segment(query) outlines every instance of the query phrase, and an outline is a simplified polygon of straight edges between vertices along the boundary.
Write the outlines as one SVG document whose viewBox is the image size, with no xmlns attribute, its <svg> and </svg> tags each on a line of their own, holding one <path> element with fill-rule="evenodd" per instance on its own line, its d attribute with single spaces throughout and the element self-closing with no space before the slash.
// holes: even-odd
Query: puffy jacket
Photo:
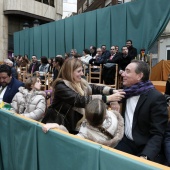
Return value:
<svg viewBox="0 0 170 170">
<path fill-rule="evenodd" d="M 24 87 L 20 87 L 19 90 L 18 94 L 17 92 L 13 99 L 11 105 L 16 113 L 23 114 L 25 116 L 35 120 L 40 121 L 44 116 L 45 111 L 46 109 L 46 105 L 45 92 L 41 91 L 37 91 L 35 90 L 31 92 L 30 92 L 26 89 Z"/>
</svg>

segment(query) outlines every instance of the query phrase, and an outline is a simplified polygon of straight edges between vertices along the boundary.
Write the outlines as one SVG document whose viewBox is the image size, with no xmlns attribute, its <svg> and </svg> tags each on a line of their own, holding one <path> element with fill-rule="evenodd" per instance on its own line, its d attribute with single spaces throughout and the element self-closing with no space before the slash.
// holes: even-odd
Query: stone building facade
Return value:
<svg viewBox="0 0 170 170">
<path fill-rule="evenodd" d="M 63 0 L 0 0 L 0 52 L 0 61 L 2 61 L 9 56 L 11 56 L 13 52 L 14 48 L 13 41 L 13 33 L 21 30 L 26 27 L 25 26 L 30 28 L 37 25 L 38 24 L 44 24 L 53 21 L 57 20 L 62 19 L 63 7 Z"/>
</svg>

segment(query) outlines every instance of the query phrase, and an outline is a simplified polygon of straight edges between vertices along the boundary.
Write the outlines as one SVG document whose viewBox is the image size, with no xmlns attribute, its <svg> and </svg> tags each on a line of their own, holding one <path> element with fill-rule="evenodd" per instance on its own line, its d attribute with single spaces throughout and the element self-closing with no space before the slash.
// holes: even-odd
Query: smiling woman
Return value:
<svg viewBox="0 0 170 170">
<path fill-rule="evenodd" d="M 68 130 L 69 132 L 74 134 L 78 132 L 81 123 L 84 119 L 85 111 L 84 109 L 87 104 L 93 99 L 97 98 L 103 100 L 104 102 L 117 101 L 121 100 L 124 96 L 125 92 L 120 92 L 109 87 L 103 86 L 98 86 L 93 84 L 89 84 L 86 80 L 82 78 L 83 74 L 83 69 L 81 60 L 73 58 L 71 59 L 67 59 L 62 66 L 57 79 L 54 81 L 53 86 L 53 100 L 52 105 L 48 108 L 45 116 L 42 122 L 45 123 L 56 123 L 64 125 Z"/>
</svg>

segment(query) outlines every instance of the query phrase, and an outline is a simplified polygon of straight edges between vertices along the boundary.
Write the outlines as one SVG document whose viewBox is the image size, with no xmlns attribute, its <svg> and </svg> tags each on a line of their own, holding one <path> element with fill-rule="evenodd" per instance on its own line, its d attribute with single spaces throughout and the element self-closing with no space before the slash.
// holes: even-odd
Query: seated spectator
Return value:
<svg viewBox="0 0 170 170">
<path fill-rule="evenodd" d="M 35 74 L 36 71 L 40 71 L 39 70 L 40 63 L 38 61 L 36 56 L 34 54 L 32 57 L 32 63 L 30 65 L 28 72 L 32 74 Z"/>
<path fill-rule="evenodd" d="M 89 60 L 89 64 L 99 66 L 100 64 L 104 64 L 105 60 L 103 56 L 102 57 L 102 52 L 101 48 L 97 48 L 97 52 L 96 56 Z"/>
<path fill-rule="evenodd" d="M 128 49 L 128 55 L 130 56 L 131 60 L 135 59 L 136 56 L 137 58 L 137 49 L 133 47 L 132 42 L 132 40 L 127 40 L 126 43 L 126 45 Z"/>
<path fill-rule="evenodd" d="M 83 66 L 85 69 L 86 70 L 85 74 L 85 76 L 87 72 L 88 74 L 88 67 L 89 69 L 88 65 L 89 67 L 89 61 L 92 57 L 90 55 L 90 51 L 88 49 L 84 49 L 83 52 L 83 56 L 79 59 L 82 61 L 83 65 Z"/>
<path fill-rule="evenodd" d="M 13 62 L 11 60 L 7 59 L 5 59 L 4 62 L 4 64 L 9 65 L 11 67 L 12 77 L 16 78 L 17 80 L 18 78 L 18 74 L 16 69 L 13 65 Z"/>
<path fill-rule="evenodd" d="M 24 86 L 24 83 L 21 82 L 16 79 L 17 78 L 12 77 L 12 74 L 10 66 L 6 65 L 7 64 L 4 64 L 0 65 L 0 102 L 4 101 L 4 102 L 8 103 L 12 103 L 11 102 L 14 96 L 18 91 L 18 89 L 20 86 Z"/>
<path fill-rule="evenodd" d="M 53 72 L 53 68 L 54 70 L 53 65 L 53 59 L 55 58 L 52 58 L 48 59 L 49 66 L 48 71 L 51 75 Z"/>
<path fill-rule="evenodd" d="M 19 90 L 18 94 L 17 92 L 16 94 L 12 100 L 12 101 L 11 105 L 15 112 L 23 115 L 29 118 L 39 121 L 44 117 L 44 115 L 46 107 L 46 101 L 45 97 L 46 95 L 44 91 L 40 91 L 41 86 L 41 82 L 39 78 L 35 77 L 30 77 L 26 80 L 25 85 L 25 89 L 24 87 L 20 87 Z"/>
<path fill-rule="evenodd" d="M 131 58 L 128 54 L 128 48 L 125 46 L 123 46 L 122 49 L 122 53 L 120 53 L 113 58 L 112 60 L 111 60 L 106 61 L 110 63 L 114 63 L 118 64 L 119 70 L 125 70 L 126 66 L 131 62 Z"/>
<path fill-rule="evenodd" d="M 96 55 L 96 47 L 94 46 L 90 46 L 90 55 L 93 57 L 97 56 Z"/>
<path fill-rule="evenodd" d="M 70 56 L 68 57 L 74 58 L 77 53 L 77 50 L 75 49 L 71 49 Z"/>
<path fill-rule="evenodd" d="M 39 67 L 39 72 L 44 73 L 48 73 L 49 64 L 48 61 L 47 57 L 43 56 L 41 58 L 41 65 Z"/>
<path fill-rule="evenodd" d="M 28 55 L 26 53 L 24 56 L 24 60 L 28 61 L 27 62 L 28 65 L 30 62 L 28 58 Z"/>
<path fill-rule="evenodd" d="M 112 101 L 114 102 L 110 102 L 110 106 L 111 110 L 116 110 L 114 111 L 120 112 L 120 104 L 116 101 Z"/>
<path fill-rule="evenodd" d="M 132 60 L 131 64 L 128 64 L 124 72 L 122 72 L 124 90 L 126 93 L 125 98 L 122 102 L 122 115 L 125 120 L 125 133 L 123 138 L 116 147 L 116 149 L 123 151 L 136 156 L 140 156 L 143 159 L 147 159 L 152 161 L 159 162 L 159 158 L 161 153 L 161 147 L 163 142 L 163 138 L 168 118 L 167 106 L 165 97 L 160 92 L 156 90 L 152 83 L 149 79 L 149 68 L 148 64 L 140 60 Z"/>
<path fill-rule="evenodd" d="M 108 60 L 111 55 L 109 50 L 106 50 L 106 45 L 102 45 L 101 48 L 102 52 L 102 56 L 106 62 L 107 60 L 107 58 Z"/>
<path fill-rule="evenodd" d="M 53 73 L 53 79 L 54 81 L 57 77 L 62 66 L 64 62 L 64 59 L 63 58 L 58 56 L 59 57 L 55 57 L 53 60 L 53 68 L 54 66 Z"/>
<path fill-rule="evenodd" d="M 122 117 L 119 112 L 115 111 L 110 111 L 106 110 L 106 106 L 104 102 L 102 100 L 98 99 L 94 99 L 87 104 L 85 108 L 85 114 L 86 120 L 83 122 L 77 135 L 78 136 L 109 146 L 115 147 L 122 138 L 123 137 L 124 129 L 124 122 Z M 43 126 L 42 128 L 45 133 L 50 129 L 53 128 L 57 128 L 65 130 L 63 126 L 55 123 L 51 123 Z M 66 128 L 65 131 L 67 131 Z"/>
<path fill-rule="evenodd" d="M 90 56 L 90 51 L 88 49 L 84 49 L 83 52 L 83 56 L 80 58 L 83 63 L 83 65 L 87 66 L 87 68 L 89 64 L 89 60 L 93 57 Z"/>
<path fill-rule="evenodd" d="M 27 65 L 29 62 L 30 61 L 23 56 L 21 56 L 18 62 L 18 66 L 21 67 L 27 67 Z"/>
</svg>

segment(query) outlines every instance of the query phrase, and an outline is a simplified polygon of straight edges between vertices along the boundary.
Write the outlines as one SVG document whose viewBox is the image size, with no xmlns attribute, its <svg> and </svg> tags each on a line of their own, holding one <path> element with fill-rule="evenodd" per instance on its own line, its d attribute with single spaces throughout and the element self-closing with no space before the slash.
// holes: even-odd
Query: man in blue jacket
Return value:
<svg viewBox="0 0 170 170">
<path fill-rule="evenodd" d="M 8 103 L 12 103 L 11 102 L 14 96 L 18 91 L 18 89 L 20 86 L 24 86 L 24 83 L 21 82 L 16 79 L 17 78 L 12 77 L 12 74 L 10 66 L 9 66 L 5 64 L 1 65 L 0 66 L 0 102 L 4 101 L 4 102 Z"/>
</svg>

